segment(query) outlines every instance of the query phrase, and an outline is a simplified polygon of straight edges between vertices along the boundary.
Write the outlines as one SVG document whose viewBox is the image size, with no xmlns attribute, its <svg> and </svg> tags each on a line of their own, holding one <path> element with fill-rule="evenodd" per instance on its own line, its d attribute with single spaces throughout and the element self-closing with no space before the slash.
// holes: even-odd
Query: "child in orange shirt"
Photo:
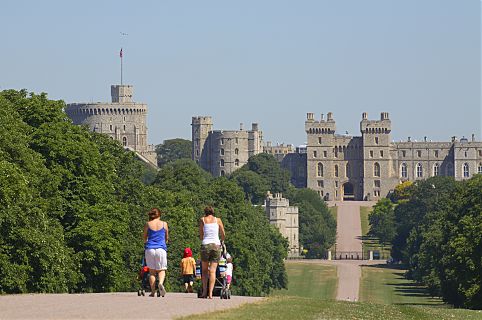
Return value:
<svg viewBox="0 0 482 320">
<path fill-rule="evenodd" d="M 183 281 L 185 286 L 185 292 L 188 293 L 188 292 L 192 293 L 193 289 L 192 284 L 193 286 L 194 277 L 196 269 L 196 262 L 195 260 L 192 256 L 192 251 L 189 247 L 184 249 L 184 257 L 181 261 L 181 273 L 183 277 Z"/>
</svg>

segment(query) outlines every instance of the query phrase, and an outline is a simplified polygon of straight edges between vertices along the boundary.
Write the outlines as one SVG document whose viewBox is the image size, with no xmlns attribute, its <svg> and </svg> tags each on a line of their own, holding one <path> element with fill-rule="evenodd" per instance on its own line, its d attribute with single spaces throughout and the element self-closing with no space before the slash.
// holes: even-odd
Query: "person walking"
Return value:
<svg viewBox="0 0 482 320">
<path fill-rule="evenodd" d="M 149 276 L 149 280 L 151 291 L 150 297 L 154 297 L 155 293 L 156 274 L 158 277 L 158 285 L 160 294 L 163 298 L 166 293 L 163 283 L 164 283 L 167 266 L 167 245 L 169 237 L 168 228 L 168 224 L 160 219 L 161 211 L 157 208 L 153 208 L 148 212 L 149 220 L 146 224 L 145 223 L 143 237 L 145 245 L 145 254 L 146 264 L 149 269 L 150 274 Z"/>
<path fill-rule="evenodd" d="M 202 242 L 201 247 L 201 258 L 202 280 L 202 297 L 212 299 L 216 276 L 216 271 L 221 254 L 221 243 L 220 238 L 223 242 L 225 239 L 225 233 L 223 224 L 221 219 L 215 217 L 214 209 L 209 206 L 204 209 L 204 217 L 201 218 L 199 225 L 200 238 Z M 208 289 L 208 278 L 209 280 L 209 292 Z"/>
<path fill-rule="evenodd" d="M 181 262 L 180 266 L 186 293 L 191 293 L 193 292 L 193 288 L 194 276 L 196 269 L 196 262 L 194 258 L 192 256 L 192 251 L 189 247 L 184 249 L 184 256 Z"/>
</svg>

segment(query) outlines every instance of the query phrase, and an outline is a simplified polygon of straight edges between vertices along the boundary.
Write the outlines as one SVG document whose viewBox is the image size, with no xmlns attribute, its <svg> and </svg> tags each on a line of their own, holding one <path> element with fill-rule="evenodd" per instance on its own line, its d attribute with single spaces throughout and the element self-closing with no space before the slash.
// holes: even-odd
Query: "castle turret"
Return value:
<svg viewBox="0 0 482 320">
<path fill-rule="evenodd" d="M 198 116 L 196 117 L 192 117 L 192 124 L 191 122 L 192 130 L 192 159 L 199 163 L 203 168 L 208 167 L 209 159 L 209 154 L 208 150 L 205 150 L 206 142 L 209 136 L 209 134 L 213 129 L 213 124 L 211 116 Z"/>
</svg>

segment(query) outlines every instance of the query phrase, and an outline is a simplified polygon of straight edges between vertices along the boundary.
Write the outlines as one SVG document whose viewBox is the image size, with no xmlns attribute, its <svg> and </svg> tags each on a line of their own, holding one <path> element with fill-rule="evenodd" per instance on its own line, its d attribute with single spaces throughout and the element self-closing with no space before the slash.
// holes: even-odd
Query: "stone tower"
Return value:
<svg viewBox="0 0 482 320">
<path fill-rule="evenodd" d="M 72 120 L 74 124 L 81 125 L 88 125 L 92 131 L 105 134 L 118 141 L 127 149 L 131 150 L 137 153 L 142 160 L 157 167 L 157 157 L 153 145 L 148 145 L 146 120 L 147 114 L 147 104 L 134 102 L 132 98 L 133 94 L 133 85 L 111 85 L 111 103 L 104 103 L 100 102 L 92 103 L 72 103 L 67 105 L 65 110 L 67 114 Z"/>
<path fill-rule="evenodd" d="M 196 161 L 203 169 L 209 172 L 214 176 L 224 176 L 230 174 L 247 163 L 248 159 L 252 156 L 262 152 L 262 132 L 260 131 L 257 123 L 252 124 L 251 130 L 244 130 L 241 124 L 240 130 L 213 130 L 213 123 L 211 117 L 203 116 L 192 117 L 192 159 Z"/>
<path fill-rule="evenodd" d="M 271 224 L 276 226 L 284 237 L 288 239 L 289 246 L 288 251 L 288 256 L 292 257 L 296 257 L 300 255 L 299 240 L 299 226 L 298 207 L 289 205 L 289 199 L 283 198 L 281 193 L 277 193 L 274 195 L 268 192 L 265 202 L 265 212 Z"/>
<path fill-rule="evenodd" d="M 364 198 L 371 199 L 378 199 L 387 195 L 392 188 L 393 183 L 386 183 L 393 180 L 396 185 L 397 180 L 396 169 L 392 160 L 390 135 L 391 131 L 391 122 L 389 118 L 389 113 L 385 112 L 381 112 L 380 120 L 369 120 L 366 112 L 362 114 L 362 119 L 360 123 L 360 129 L 363 141 L 363 182 Z"/>
</svg>

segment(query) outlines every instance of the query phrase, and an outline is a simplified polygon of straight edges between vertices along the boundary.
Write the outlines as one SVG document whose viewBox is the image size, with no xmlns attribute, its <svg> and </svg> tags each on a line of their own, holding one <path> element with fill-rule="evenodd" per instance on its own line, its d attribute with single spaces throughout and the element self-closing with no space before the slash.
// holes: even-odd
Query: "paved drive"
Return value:
<svg viewBox="0 0 482 320">
<path fill-rule="evenodd" d="M 260 301 L 263 298 L 233 296 L 230 300 L 222 300 L 218 297 L 212 300 L 204 299 L 198 299 L 195 294 L 169 293 L 163 298 L 138 297 L 135 293 L 109 293 L 87 294 L 32 294 L 0 296 L 0 319 L 131 319 L 171 319 L 175 317 L 184 316 L 236 307 L 245 303 Z"/>
<path fill-rule="evenodd" d="M 362 237 L 360 214 L 360 206 L 371 206 L 375 203 L 371 202 L 348 201 L 346 202 L 339 202 L 333 203 L 338 207 L 337 214 L 337 235 L 336 250 L 338 255 L 342 252 L 346 252 L 345 254 L 356 257 L 356 253 L 360 253 L 360 258 L 362 258 L 362 244 L 361 235 Z M 361 265 L 368 264 L 379 264 L 381 261 L 353 260 L 335 260 L 333 261 L 322 261 L 326 264 L 332 264 L 337 266 L 338 286 L 336 299 L 341 300 L 358 301 L 359 291 L 359 286 L 361 275 Z"/>
</svg>

